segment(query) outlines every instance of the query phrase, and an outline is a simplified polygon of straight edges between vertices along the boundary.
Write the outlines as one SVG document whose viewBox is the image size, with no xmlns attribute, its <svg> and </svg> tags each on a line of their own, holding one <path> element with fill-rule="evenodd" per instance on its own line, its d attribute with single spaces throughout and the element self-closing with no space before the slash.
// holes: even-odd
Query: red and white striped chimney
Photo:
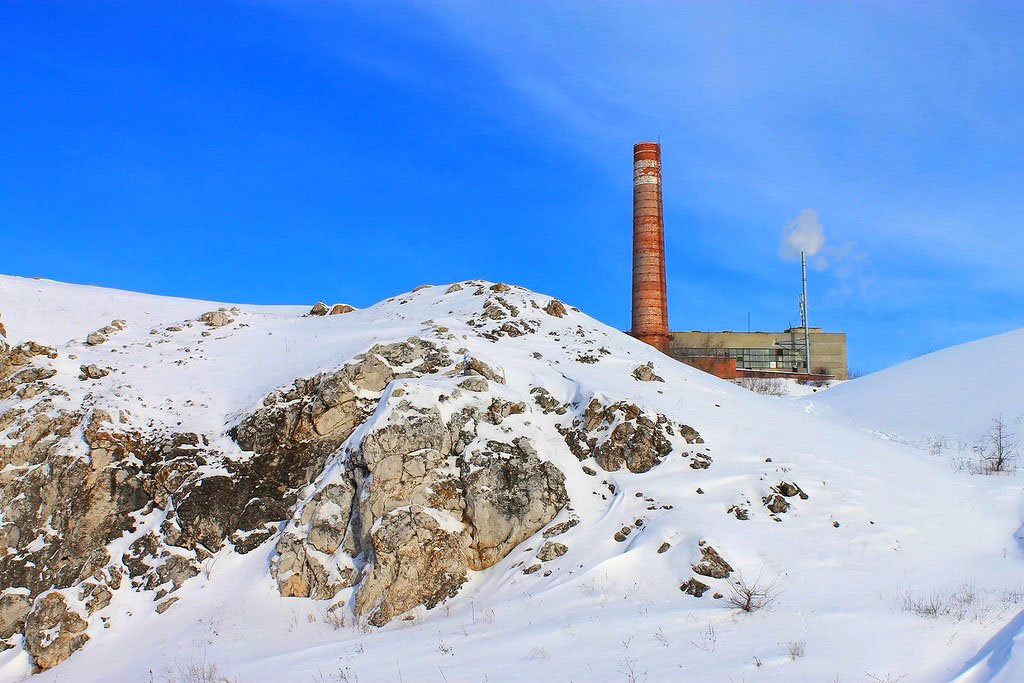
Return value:
<svg viewBox="0 0 1024 683">
<path fill-rule="evenodd" d="M 667 353 L 671 336 L 668 324 L 662 193 L 661 156 L 660 145 L 651 141 L 634 144 L 633 229 L 632 329 L 631 335 Z"/>
</svg>

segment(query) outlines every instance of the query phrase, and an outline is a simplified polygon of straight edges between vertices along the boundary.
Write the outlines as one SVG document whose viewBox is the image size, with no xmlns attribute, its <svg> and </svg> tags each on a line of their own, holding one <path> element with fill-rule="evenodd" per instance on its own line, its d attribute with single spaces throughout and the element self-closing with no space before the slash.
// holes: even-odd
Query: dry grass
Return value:
<svg viewBox="0 0 1024 683">
<path fill-rule="evenodd" d="M 785 396 L 788 392 L 784 380 L 778 379 L 750 377 L 743 377 L 738 381 L 738 385 L 752 392 L 764 395 L 773 396 Z"/>
</svg>

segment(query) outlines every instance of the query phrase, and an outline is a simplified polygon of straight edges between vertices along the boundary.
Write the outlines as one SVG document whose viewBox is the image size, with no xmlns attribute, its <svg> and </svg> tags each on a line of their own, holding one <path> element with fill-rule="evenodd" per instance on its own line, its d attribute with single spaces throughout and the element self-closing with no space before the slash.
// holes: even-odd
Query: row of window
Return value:
<svg viewBox="0 0 1024 683">
<path fill-rule="evenodd" d="M 749 369 L 782 369 L 787 370 L 795 368 L 801 369 L 805 367 L 802 350 L 785 348 L 719 348 L 715 349 L 699 348 L 686 348 L 678 350 L 681 355 L 691 357 L 712 357 L 735 358 L 737 362 L 737 367 Z"/>
</svg>

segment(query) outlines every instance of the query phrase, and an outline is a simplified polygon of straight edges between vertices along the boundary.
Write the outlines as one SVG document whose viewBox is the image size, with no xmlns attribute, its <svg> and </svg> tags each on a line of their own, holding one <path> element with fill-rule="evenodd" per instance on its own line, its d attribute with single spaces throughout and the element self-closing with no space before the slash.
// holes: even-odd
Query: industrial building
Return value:
<svg viewBox="0 0 1024 683">
<path fill-rule="evenodd" d="M 825 332 L 821 328 L 809 327 L 810 355 L 810 370 L 805 363 L 803 327 L 788 329 L 782 332 L 694 332 L 671 332 L 669 355 L 679 360 L 726 378 L 746 376 L 774 376 L 767 373 L 782 373 L 786 375 L 823 375 L 841 379 L 848 378 L 846 336 L 843 332 Z"/>
<path fill-rule="evenodd" d="M 661 148 L 657 142 L 642 142 L 634 145 L 633 166 L 633 234 L 632 323 L 630 334 L 679 360 L 727 379 L 743 377 L 791 377 L 815 380 L 848 378 L 846 336 L 843 332 L 829 332 L 808 325 L 806 259 L 801 255 L 803 291 L 800 300 L 801 325 L 781 332 L 671 332 L 669 328 L 664 237 L 664 217 L 662 195 Z"/>
</svg>

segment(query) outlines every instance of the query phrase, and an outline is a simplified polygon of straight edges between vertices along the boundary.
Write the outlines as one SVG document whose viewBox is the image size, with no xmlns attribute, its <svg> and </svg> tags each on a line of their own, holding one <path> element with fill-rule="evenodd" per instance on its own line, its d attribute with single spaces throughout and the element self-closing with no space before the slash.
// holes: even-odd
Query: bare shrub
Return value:
<svg viewBox="0 0 1024 683">
<path fill-rule="evenodd" d="M 985 474 L 1001 473 L 1014 471 L 1019 449 L 1019 442 L 1015 435 L 1009 430 L 1001 415 L 992 419 L 992 425 L 982 439 L 982 451 L 980 471 Z"/>
<path fill-rule="evenodd" d="M 324 616 L 324 622 L 329 625 L 335 630 L 340 630 L 345 629 L 348 625 L 346 615 L 340 610 L 328 610 Z"/>
<path fill-rule="evenodd" d="M 637 659 L 626 658 L 618 662 L 618 671 L 625 676 L 627 683 L 639 683 L 639 681 L 646 677 L 646 673 L 640 673 L 637 669 Z"/>
<path fill-rule="evenodd" d="M 919 592 L 909 588 L 897 591 L 896 598 L 896 608 L 927 619 L 949 618 L 955 621 L 966 620 L 984 624 L 992 620 L 1001 620 L 1006 613 L 1018 609 L 1018 605 L 1024 600 L 1024 593 L 1017 589 L 1002 590 L 978 589 L 973 582 L 966 582 L 950 590 L 934 590 L 926 592 Z"/>
<path fill-rule="evenodd" d="M 654 639 L 667 648 L 670 646 L 669 641 L 663 630 L 660 626 L 653 635 Z"/>
<path fill-rule="evenodd" d="M 538 646 L 531 649 L 527 659 L 534 659 L 542 661 L 546 661 L 550 660 L 551 656 L 547 650 L 542 647 Z"/>
<path fill-rule="evenodd" d="M 760 582 L 760 576 L 751 583 L 740 575 L 730 586 L 730 592 L 727 598 L 728 603 L 746 612 L 752 612 L 768 606 L 777 598 L 780 592 L 777 581 L 765 582 Z"/>
<path fill-rule="evenodd" d="M 700 638 L 700 642 L 694 641 L 690 642 L 697 648 L 707 652 L 714 652 L 717 644 L 717 633 L 712 623 L 709 623 L 707 627 L 699 632 Z"/>
<path fill-rule="evenodd" d="M 768 378 L 748 377 L 739 378 L 738 385 L 752 392 L 764 395 L 773 396 L 785 396 L 788 392 L 784 380 Z"/>
<path fill-rule="evenodd" d="M 205 654 L 199 659 L 191 659 L 187 662 L 179 661 L 177 665 L 176 676 L 168 676 L 167 681 L 177 683 L 234 683 L 234 679 L 227 677 L 220 672 L 217 664 L 207 662 Z"/>
<path fill-rule="evenodd" d="M 793 661 L 803 657 L 805 653 L 806 641 L 792 641 L 787 644 L 787 652 Z"/>
</svg>

